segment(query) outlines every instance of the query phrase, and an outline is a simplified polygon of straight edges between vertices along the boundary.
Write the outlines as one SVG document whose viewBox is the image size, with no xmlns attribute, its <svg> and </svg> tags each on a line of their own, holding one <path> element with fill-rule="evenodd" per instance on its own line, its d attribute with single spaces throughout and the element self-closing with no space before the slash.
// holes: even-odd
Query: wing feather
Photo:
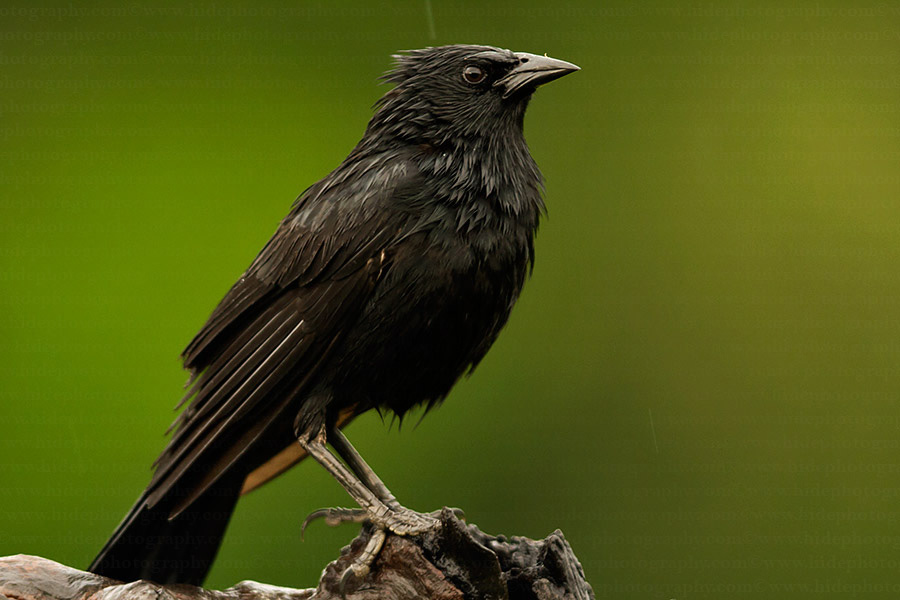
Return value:
<svg viewBox="0 0 900 600">
<path fill-rule="evenodd" d="M 145 494 L 150 506 L 162 501 L 175 488 L 181 496 L 173 502 L 172 519 L 200 496 L 250 448 L 277 417 L 285 418 L 288 405 L 300 396 L 346 328 L 352 324 L 370 296 L 388 259 L 384 251 L 399 236 L 403 224 L 396 211 L 389 210 L 392 201 L 420 183 L 418 173 L 406 168 L 393 168 L 390 178 L 367 163 L 359 163 L 356 177 L 346 177 L 337 185 L 316 184 L 302 196 L 240 280 L 231 289 L 183 353 L 185 365 L 194 374 L 185 398 L 191 401 L 176 420 L 171 441 L 155 463 L 156 470 Z"/>
</svg>

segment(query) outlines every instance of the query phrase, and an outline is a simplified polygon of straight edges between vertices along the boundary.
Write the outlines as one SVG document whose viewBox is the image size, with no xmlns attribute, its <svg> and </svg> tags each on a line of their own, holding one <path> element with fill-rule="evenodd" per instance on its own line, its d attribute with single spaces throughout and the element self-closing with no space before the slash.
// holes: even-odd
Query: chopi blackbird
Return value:
<svg viewBox="0 0 900 600">
<path fill-rule="evenodd" d="M 170 442 L 156 461 L 151 482 L 91 565 L 90 571 L 123 581 L 146 579 L 162 583 L 203 583 L 238 498 L 310 455 L 339 481 L 361 508 L 316 511 L 330 522 L 370 521 L 377 530 L 354 572 L 365 571 L 387 530 L 405 536 L 436 526 L 436 517 L 403 508 L 343 436 L 341 426 L 373 407 L 402 415 L 417 404 L 431 408 L 446 396 L 457 379 L 480 361 L 504 325 L 534 262 L 533 237 L 543 208 L 541 176 L 523 137 L 523 116 L 535 87 L 577 70 L 577 65 L 547 57 L 484 46 L 456 45 L 404 52 L 383 78 L 395 86 L 381 98 L 360 142 L 336 169 L 302 193 L 258 256 L 225 296 L 181 356 L 192 375 Z M 328 441 L 343 462 L 327 449 Z"/>
</svg>

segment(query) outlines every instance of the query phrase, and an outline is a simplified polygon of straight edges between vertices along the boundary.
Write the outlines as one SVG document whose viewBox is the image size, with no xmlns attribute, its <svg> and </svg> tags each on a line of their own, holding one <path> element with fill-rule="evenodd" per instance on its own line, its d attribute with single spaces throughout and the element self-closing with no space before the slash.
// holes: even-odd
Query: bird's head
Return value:
<svg viewBox="0 0 900 600">
<path fill-rule="evenodd" d="M 578 70 L 574 64 L 552 58 L 487 46 L 453 45 L 408 51 L 395 56 L 395 65 L 382 79 L 396 85 L 379 100 L 376 113 L 368 129 L 387 133 L 394 137 L 416 142 L 443 143 L 447 138 L 491 136 L 510 127 L 521 131 L 524 113 L 529 99 L 537 86 Z"/>
</svg>

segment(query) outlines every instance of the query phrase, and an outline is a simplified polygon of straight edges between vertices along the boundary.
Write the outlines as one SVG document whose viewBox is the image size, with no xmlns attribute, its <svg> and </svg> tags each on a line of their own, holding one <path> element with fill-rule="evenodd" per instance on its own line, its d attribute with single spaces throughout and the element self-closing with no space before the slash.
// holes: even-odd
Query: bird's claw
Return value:
<svg viewBox="0 0 900 600">
<path fill-rule="evenodd" d="M 301 535 L 312 520 L 323 519 L 326 524 L 333 527 L 347 522 L 360 523 L 370 523 L 373 528 L 365 547 L 341 575 L 339 581 L 339 591 L 342 598 L 346 598 L 347 586 L 353 581 L 361 582 L 370 574 L 372 565 L 382 548 L 388 531 L 398 536 L 414 536 L 440 527 L 441 509 L 429 513 L 419 513 L 394 503 L 377 512 L 369 512 L 361 508 L 347 508 L 337 507 L 320 509 L 308 514 L 301 527 Z M 464 519 L 465 515 L 460 508 L 450 509 L 457 518 Z"/>
<path fill-rule="evenodd" d="M 328 526 L 335 527 L 345 522 L 363 523 L 369 520 L 369 515 L 365 510 L 357 508 L 329 507 L 314 511 L 305 518 L 301 526 L 301 539 L 303 538 L 306 529 L 310 523 L 318 519 L 323 519 Z"/>
<path fill-rule="evenodd" d="M 419 513 L 397 504 L 379 512 L 370 512 L 360 508 L 346 508 L 336 507 L 319 509 L 309 514 L 301 525 L 301 539 L 308 525 L 318 519 L 323 519 L 327 525 L 334 527 L 344 523 L 370 523 L 379 528 L 401 536 L 414 536 L 437 528 L 440 524 L 440 511 L 435 511 L 431 513 Z M 458 509 L 452 509 L 458 518 L 463 518 L 462 511 Z"/>
<path fill-rule="evenodd" d="M 465 514 L 463 510 L 457 507 L 447 507 L 454 515 L 458 519 L 462 521 L 466 520 Z M 443 510 L 437 510 L 430 513 L 433 517 L 439 518 Z"/>
<path fill-rule="evenodd" d="M 370 571 L 369 565 L 365 564 L 358 564 L 355 562 L 343 571 L 339 581 L 339 591 L 342 599 L 346 599 L 347 583 L 353 580 L 362 581 L 367 576 Z"/>
<path fill-rule="evenodd" d="M 342 598 L 346 598 L 346 588 L 348 583 L 352 580 L 363 581 L 370 572 L 372 564 L 383 546 L 386 536 L 385 529 L 378 528 L 373 530 L 363 550 L 343 572 L 339 581 L 339 591 Z"/>
</svg>

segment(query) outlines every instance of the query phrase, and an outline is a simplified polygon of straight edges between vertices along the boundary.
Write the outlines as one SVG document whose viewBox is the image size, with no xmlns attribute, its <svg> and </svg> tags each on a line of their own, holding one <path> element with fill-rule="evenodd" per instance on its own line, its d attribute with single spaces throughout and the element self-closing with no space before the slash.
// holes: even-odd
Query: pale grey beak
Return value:
<svg viewBox="0 0 900 600">
<path fill-rule="evenodd" d="M 531 92 L 538 86 L 579 70 L 579 67 L 571 63 L 553 58 L 526 53 L 515 53 L 520 63 L 503 77 L 494 83 L 494 87 L 503 87 L 502 97 L 507 98 L 519 92 Z"/>
</svg>

